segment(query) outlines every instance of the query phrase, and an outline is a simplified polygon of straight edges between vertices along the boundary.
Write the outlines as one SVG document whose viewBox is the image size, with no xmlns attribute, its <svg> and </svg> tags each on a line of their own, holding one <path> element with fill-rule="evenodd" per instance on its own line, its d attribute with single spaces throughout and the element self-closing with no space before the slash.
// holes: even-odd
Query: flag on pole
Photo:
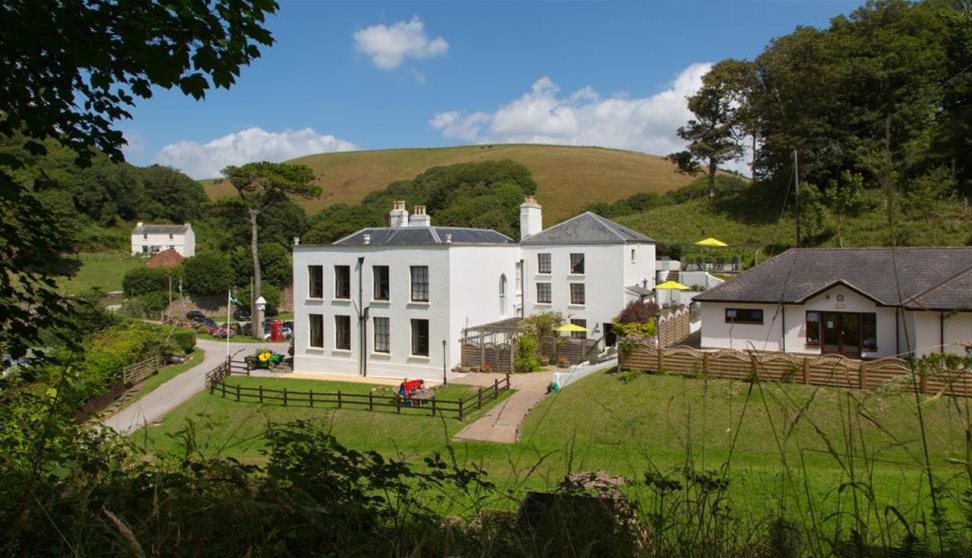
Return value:
<svg viewBox="0 0 972 558">
<path fill-rule="evenodd" d="M 234 297 L 230 296 L 229 299 L 230 303 L 235 306 L 244 306 L 244 303 L 238 299 Z"/>
</svg>

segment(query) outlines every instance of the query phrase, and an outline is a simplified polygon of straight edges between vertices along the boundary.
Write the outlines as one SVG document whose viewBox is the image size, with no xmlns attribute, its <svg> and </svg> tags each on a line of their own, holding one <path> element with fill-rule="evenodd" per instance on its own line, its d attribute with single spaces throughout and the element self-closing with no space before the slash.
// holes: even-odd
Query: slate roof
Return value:
<svg viewBox="0 0 972 558">
<path fill-rule="evenodd" d="M 904 247 L 898 248 L 812 249 L 792 249 L 749 270 L 729 281 L 695 297 L 697 302 L 800 303 L 837 284 L 843 284 L 884 306 L 901 306 L 911 309 L 940 310 L 972 310 L 972 247 Z"/>
<path fill-rule="evenodd" d="M 368 228 L 360 230 L 333 243 L 340 246 L 357 246 L 364 245 L 364 234 L 371 235 L 370 244 L 375 245 L 431 245 L 446 244 L 446 234 L 451 235 L 451 244 L 514 244 L 513 240 L 505 235 L 490 229 L 463 228 L 459 227 L 417 226 L 418 227 L 376 228 Z"/>
<path fill-rule="evenodd" d="M 655 243 L 653 239 L 596 214 L 591 212 L 585 212 L 520 241 L 523 245 L 575 244 L 614 244 L 637 243 Z"/>
<path fill-rule="evenodd" d="M 183 234 L 188 231 L 190 225 L 186 224 L 180 225 L 146 225 L 136 226 L 132 232 L 133 235 L 150 234 Z"/>
</svg>

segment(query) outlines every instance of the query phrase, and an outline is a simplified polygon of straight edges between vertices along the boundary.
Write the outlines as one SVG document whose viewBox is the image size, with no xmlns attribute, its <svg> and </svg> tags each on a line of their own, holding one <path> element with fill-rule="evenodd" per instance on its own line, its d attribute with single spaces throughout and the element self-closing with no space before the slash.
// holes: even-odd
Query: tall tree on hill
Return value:
<svg viewBox="0 0 972 558">
<path fill-rule="evenodd" d="M 152 97 L 153 87 L 175 88 L 199 100 L 213 87 L 232 87 L 242 68 L 260 56 L 260 47 L 273 44 L 271 33 L 263 27 L 266 15 L 277 11 L 274 0 L 212 0 L 204 2 L 120 2 L 108 0 L 6 0 L 0 4 L 0 128 L 0 139 L 22 138 L 25 149 L 33 154 L 46 154 L 45 142 L 56 140 L 76 153 L 80 163 L 89 163 L 99 150 L 117 162 L 123 160 L 124 137 L 116 122 L 128 118 L 136 100 Z M 71 250 L 71 232 L 38 201 L 32 184 L 17 180 L 16 175 L 24 166 L 24 158 L 15 154 L 0 155 L 0 346 L 16 358 L 40 343 L 40 330 L 70 324 L 70 303 L 58 294 L 55 278 L 66 273 L 63 254 Z"/>
<path fill-rule="evenodd" d="M 322 192 L 321 187 L 313 183 L 315 177 L 312 170 L 307 166 L 282 163 L 257 162 L 239 166 L 228 166 L 221 172 L 238 193 L 241 201 L 246 205 L 251 234 L 250 248 L 253 267 L 254 289 L 252 294 L 254 301 L 261 297 L 262 274 L 259 253 L 259 233 L 258 218 L 261 213 L 274 207 L 288 203 L 291 196 L 306 198 L 317 198 Z M 261 340 L 263 316 L 263 312 L 254 304 L 252 310 L 252 332 L 255 337 Z"/>
<path fill-rule="evenodd" d="M 677 130 L 677 136 L 690 143 L 685 151 L 669 154 L 668 159 L 678 166 L 680 173 L 695 174 L 705 171 L 708 177 L 708 197 L 715 198 L 715 176 L 720 164 L 739 158 L 744 152 L 741 142 L 747 130 L 745 115 L 752 114 L 745 110 L 747 99 L 746 91 L 752 73 L 750 64 L 730 59 L 719 63 L 703 77 L 703 83 L 700 89 L 688 99 L 688 107 L 696 117 Z"/>
</svg>

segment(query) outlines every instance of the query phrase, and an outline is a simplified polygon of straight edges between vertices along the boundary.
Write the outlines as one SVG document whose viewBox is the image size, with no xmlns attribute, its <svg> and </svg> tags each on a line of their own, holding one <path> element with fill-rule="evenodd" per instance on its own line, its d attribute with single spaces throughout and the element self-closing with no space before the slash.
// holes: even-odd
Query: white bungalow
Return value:
<svg viewBox="0 0 972 558">
<path fill-rule="evenodd" d="M 135 256 L 139 255 L 150 256 L 168 249 L 172 249 L 184 258 L 195 256 L 195 235 L 190 223 L 179 225 L 147 225 L 139 221 L 131 234 L 131 254 Z"/>
<path fill-rule="evenodd" d="M 410 216 L 403 202 L 395 202 L 388 227 L 364 229 L 328 245 L 299 245 L 294 247 L 295 371 L 441 379 L 460 359 L 461 332 L 469 327 L 544 311 L 556 311 L 589 329 L 597 337 L 607 334 L 606 325 L 634 295 L 625 286 L 652 287 L 654 280 L 654 241 L 595 214 L 586 213 L 544 231 L 540 206 L 530 197 L 521 207 L 521 243 L 493 230 L 433 226 L 423 206 L 416 206 Z"/>
<path fill-rule="evenodd" d="M 895 355 L 921 356 L 937 352 L 965 355 L 972 343 L 972 247 L 909 247 L 905 248 L 817 249 L 792 249 L 695 298 L 701 305 L 701 343 L 703 348 L 735 348 L 810 354 L 837 353 L 856 358 L 876 358 Z"/>
</svg>

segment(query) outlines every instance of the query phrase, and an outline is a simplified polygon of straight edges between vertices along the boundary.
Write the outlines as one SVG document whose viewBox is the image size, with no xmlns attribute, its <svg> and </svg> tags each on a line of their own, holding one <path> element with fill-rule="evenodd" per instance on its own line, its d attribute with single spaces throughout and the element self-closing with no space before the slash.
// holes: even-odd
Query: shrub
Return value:
<svg viewBox="0 0 972 558">
<path fill-rule="evenodd" d="M 623 324 L 636 323 L 647 323 L 651 319 L 658 315 L 658 308 L 657 304 L 636 300 L 627 304 L 615 319 L 618 322 Z"/>
<path fill-rule="evenodd" d="M 155 291 L 143 294 L 138 298 L 143 310 L 147 312 L 160 312 L 168 307 L 168 293 Z"/>
<path fill-rule="evenodd" d="M 123 280 L 123 291 L 126 296 L 139 296 L 150 293 L 157 292 L 165 292 L 168 290 L 169 272 L 164 269 L 144 267 L 137 267 L 125 273 Z"/>
<path fill-rule="evenodd" d="M 540 369 L 539 346 L 539 342 L 537 338 L 532 335 L 521 335 L 517 340 L 517 349 L 513 364 L 515 372 L 533 372 Z"/>
<path fill-rule="evenodd" d="M 186 328 L 179 328 L 171 332 L 170 339 L 175 346 L 184 353 L 188 354 L 192 352 L 196 345 L 196 334 L 192 329 Z"/>
</svg>

